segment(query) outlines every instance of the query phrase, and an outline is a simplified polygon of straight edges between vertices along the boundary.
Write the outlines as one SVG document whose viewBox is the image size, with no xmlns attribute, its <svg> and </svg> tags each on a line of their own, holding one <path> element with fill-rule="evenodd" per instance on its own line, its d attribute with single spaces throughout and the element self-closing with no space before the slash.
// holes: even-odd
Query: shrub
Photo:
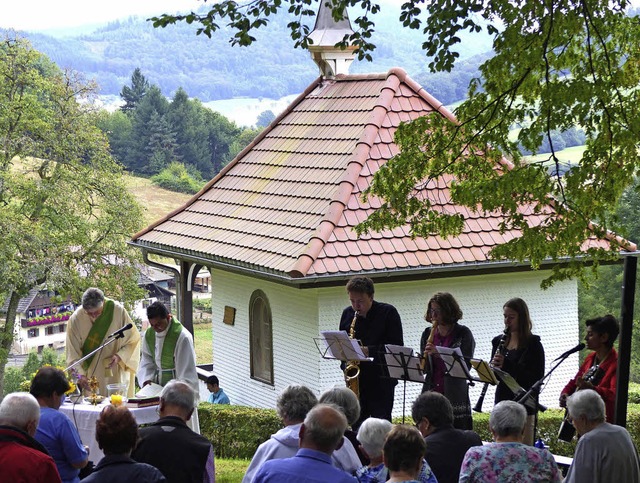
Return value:
<svg viewBox="0 0 640 483">
<path fill-rule="evenodd" d="M 277 415 L 275 410 L 231 405 L 216 405 L 208 403 L 200 403 L 198 410 L 201 434 L 208 438 L 212 442 L 217 457 L 226 458 L 243 458 L 248 459 L 252 458 L 258 446 L 276 432 L 283 427 L 283 423 Z"/>
<path fill-rule="evenodd" d="M 173 191 L 191 194 L 195 194 L 201 189 L 204 184 L 202 180 L 195 179 L 193 175 L 189 173 L 184 165 L 173 161 L 169 166 L 156 175 L 151 178 L 153 183 L 163 188 Z"/>
</svg>

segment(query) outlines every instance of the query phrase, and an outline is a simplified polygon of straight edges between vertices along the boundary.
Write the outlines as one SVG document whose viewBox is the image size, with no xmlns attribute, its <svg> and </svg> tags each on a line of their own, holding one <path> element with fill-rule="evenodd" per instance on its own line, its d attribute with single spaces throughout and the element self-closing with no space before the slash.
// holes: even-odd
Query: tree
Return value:
<svg viewBox="0 0 640 483">
<path fill-rule="evenodd" d="M 131 87 L 124 85 L 119 96 L 126 102 L 120 109 L 124 112 L 130 112 L 135 108 L 145 95 L 149 88 L 149 83 L 142 73 L 140 68 L 136 68 L 133 73 L 131 79 Z"/>
<path fill-rule="evenodd" d="M 260 128 L 264 128 L 268 126 L 276 117 L 272 110 L 267 110 L 262 112 L 258 115 L 256 122 L 256 127 Z"/>
<path fill-rule="evenodd" d="M 0 247 L 0 297 L 9 302 L 5 325 L 0 328 L 0 395 L 7 356 L 12 343 L 18 302 L 30 289 L 44 285 L 76 300 L 88 285 L 100 286 L 112 296 L 129 303 L 139 298 L 142 292 L 137 286 L 137 271 L 133 265 L 140 255 L 126 246 L 131 234 L 140 228 L 141 209 L 126 189 L 121 168 L 110 156 L 105 135 L 96 127 L 97 119 L 89 102 L 96 86 L 85 82 L 72 72 L 62 72 L 24 40 L 5 38 L 0 45 L 0 229 L 3 238 Z"/>
<path fill-rule="evenodd" d="M 428 197 L 416 197 L 416 190 L 430 180 L 447 175 L 455 179 L 451 191 L 452 201 L 471 210 L 501 211 L 505 218 L 505 229 L 517 229 L 523 235 L 493 249 L 491 257 L 529 262 L 536 269 L 546 259 L 570 261 L 563 267 L 556 265 L 552 278 L 546 282 L 583 274 L 583 260 L 597 263 L 615 257 L 621 247 L 614 241 L 608 249 L 591 249 L 584 258 L 583 243 L 592 233 L 601 236 L 618 227 L 612 208 L 640 169 L 638 145 L 640 126 L 640 25 L 637 18 L 627 16 L 628 0 L 563 0 L 555 2 L 513 2 L 509 0 L 470 0 L 455 2 L 455 9 L 450 0 L 409 0 L 402 5 L 399 20 L 404 28 L 422 30 L 424 37 L 423 47 L 433 71 L 450 71 L 456 62 L 461 32 L 487 32 L 493 36 L 494 55 L 480 66 L 480 76 L 470 82 L 468 99 L 456 110 L 457 124 L 436 113 L 401 126 L 395 137 L 402 151 L 376 174 L 371 187 L 364 195 L 381 197 L 381 207 L 358 227 L 359 233 L 409 224 L 412 236 L 425 236 L 434 233 L 450 237 L 460 233 L 463 221 L 459 215 L 434 211 Z M 269 18 L 285 8 L 299 19 L 289 24 L 295 46 L 307 47 L 309 28 L 302 20 L 315 13 L 310 0 L 263 0 L 246 3 L 224 0 L 211 6 L 206 12 L 174 16 L 165 15 L 152 19 L 156 28 L 180 21 L 198 24 L 197 33 L 212 36 L 223 20 L 232 30 L 231 44 L 246 46 L 255 40 L 251 33 L 268 24 Z M 337 19 L 343 17 L 346 8 L 358 5 L 362 12 L 354 19 L 355 32 L 339 44 L 356 44 L 359 58 L 371 58 L 374 46 L 370 41 L 381 6 L 368 0 L 333 0 L 327 4 Z M 554 131 L 563 132 L 577 124 L 586 134 L 586 147 L 581 164 L 562 176 L 550 176 L 548 171 L 560 173 L 552 137 Z M 535 154 L 545 137 L 552 148 L 547 162 L 557 167 L 549 171 L 544 163 L 526 163 L 517 148 L 519 144 Z M 521 212 L 522 205 L 529 205 L 543 216 L 542 225 L 529 227 Z M 521 127 L 516 140 L 508 137 L 512 127 Z"/>
</svg>

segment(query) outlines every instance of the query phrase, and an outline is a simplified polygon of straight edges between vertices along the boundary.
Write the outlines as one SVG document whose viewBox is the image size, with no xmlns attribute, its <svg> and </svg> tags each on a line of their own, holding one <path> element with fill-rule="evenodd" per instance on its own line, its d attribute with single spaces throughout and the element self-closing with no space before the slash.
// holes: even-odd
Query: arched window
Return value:
<svg viewBox="0 0 640 483">
<path fill-rule="evenodd" d="M 274 384 L 273 367 L 273 350 L 272 321 L 271 312 L 268 300 L 264 292 L 257 290 L 252 295 L 250 301 L 249 313 L 250 335 L 251 371 L 251 378 L 273 385 Z"/>
</svg>

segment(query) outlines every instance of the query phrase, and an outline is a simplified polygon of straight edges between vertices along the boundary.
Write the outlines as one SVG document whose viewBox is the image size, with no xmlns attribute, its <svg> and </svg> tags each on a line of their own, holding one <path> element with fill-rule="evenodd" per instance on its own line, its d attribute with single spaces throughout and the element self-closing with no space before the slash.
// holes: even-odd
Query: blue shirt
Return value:
<svg viewBox="0 0 640 483">
<path fill-rule="evenodd" d="M 230 404 L 230 401 L 228 397 L 221 388 L 215 393 L 210 393 L 208 400 L 209 403 L 218 404 Z"/>
<path fill-rule="evenodd" d="M 318 451 L 304 448 L 300 448 L 294 457 L 290 458 L 270 460 L 263 463 L 253 479 L 253 483 L 271 482 L 284 483 L 357 483 L 356 479 L 345 472 L 334 467 L 331 462 L 331 458 L 328 454 Z"/>
<path fill-rule="evenodd" d="M 72 464 L 78 464 L 84 461 L 88 456 L 81 441 L 77 430 L 73 423 L 66 415 L 55 409 L 46 407 L 41 407 L 39 424 L 36 432 L 35 439 L 44 445 L 55 462 L 61 477 L 63 483 L 78 483 L 80 480 L 78 476 L 80 471 L 79 469 L 73 468 Z"/>
</svg>

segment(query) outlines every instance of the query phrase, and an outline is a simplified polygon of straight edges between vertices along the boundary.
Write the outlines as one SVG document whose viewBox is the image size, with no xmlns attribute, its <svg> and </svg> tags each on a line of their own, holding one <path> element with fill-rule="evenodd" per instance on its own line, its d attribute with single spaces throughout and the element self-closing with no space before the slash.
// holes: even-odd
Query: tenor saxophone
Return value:
<svg viewBox="0 0 640 483">
<path fill-rule="evenodd" d="M 359 399 L 359 389 L 360 361 L 356 360 L 352 360 L 347 362 L 347 364 L 344 370 L 344 376 L 346 385 Z M 350 326 L 349 335 L 351 339 L 355 339 L 355 326 L 358 314 L 356 310 Z"/>
</svg>

